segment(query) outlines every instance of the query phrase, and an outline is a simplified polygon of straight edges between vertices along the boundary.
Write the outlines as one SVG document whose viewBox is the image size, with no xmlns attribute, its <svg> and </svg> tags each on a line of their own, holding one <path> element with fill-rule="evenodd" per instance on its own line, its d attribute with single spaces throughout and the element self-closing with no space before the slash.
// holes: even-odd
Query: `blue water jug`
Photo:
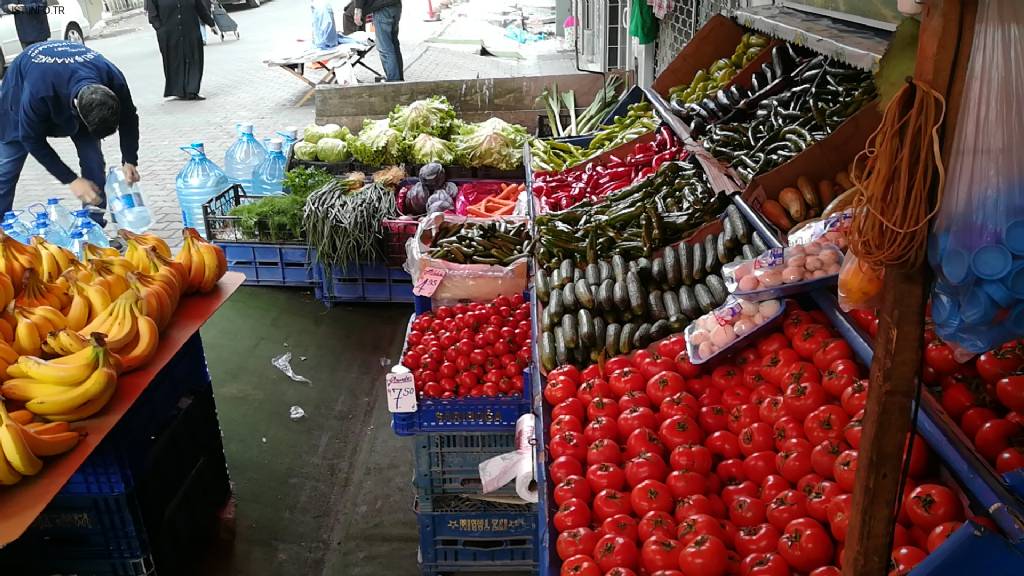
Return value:
<svg viewBox="0 0 1024 576">
<path fill-rule="evenodd" d="M 4 231 L 13 236 L 21 242 L 26 244 L 31 234 L 31 227 L 26 224 L 14 211 L 7 211 L 3 217 L 2 224 L 10 225 L 11 229 L 9 232 L 5 227 Z"/>
<path fill-rule="evenodd" d="M 70 232 L 68 249 L 76 255 L 80 259 L 84 259 L 84 245 L 86 240 L 81 229 L 76 229 Z"/>
<path fill-rule="evenodd" d="M 142 233 L 149 229 L 152 223 L 152 217 L 138 183 L 129 185 L 125 179 L 122 170 L 117 167 L 111 167 L 108 171 L 105 191 L 109 210 L 113 213 L 118 227 L 127 229 L 136 233 Z"/>
<path fill-rule="evenodd" d="M 94 245 L 102 247 L 109 247 L 109 241 L 102 229 L 90 218 L 88 209 L 82 209 L 74 212 L 75 221 L 73 230 L 80 230 L 85 240 Z"/>
<path fill-rule="evenodd" d="M 252 172 L 263 160 L 267 154 L 265 147 L 253 134 L 253 124 L 239 124 L 239 138 L 228 149 L 225 155 L 224 172 L 232 184 L 240 184 L 247 193 L 252 191 Z"/>
<path fill-rule="evenodd" d="M 184 225 L 196 229 L 202 236 L 206 236 L 202 205 L 228 188 L 230 184 L 226 175 L 216 164 L 205 155 L 203 143 L 195 143 L 181 149 L 190 155 L 190 159 L 178 174 L 176 181 L 176 190 L 178 199 L 182 212 L 182 220 Z"/>
<path fill-rule="evenodd" d="M 47 199 L 46 206 L 46 212 L 51 223 L 61 227 L 65 232 L 69 232 L 73 229 L 74 218 L 71 212 L 60 203 L 62 199 L 54 197 Z"/>
<path fill-rule="evenodd" d="M 298 127 L 290 126 L 279 132 L 276 134 L 281 137 L 283 142 L 282 145 L 282 152 L 286 158 L 290 155 L 292 148 L 298 139 Z"/>
<path fill-rule="evenodd" d="M 69 237 L 60 227 L 52 225 L 46 213 L 38 215 L 35 224 L 33 235 L 41 237 L 50 243 L 61 247 L 68 248 L 70 243 Z"/>
<path fill-rule="evenodd" d="M 251 194 L 257 196 L 284 195 L 282 187 L 286 163 L 286 159 L 282 151 L 282 139 L 273 138 L 270 143 L 270 149 L 264 161 L 254 169 L 252 177 L 253 184 Z"/>
<path fill-rule="evenodd" d="M 5 234 L 10 237 L 23 244 L 29 244 L 28 234 L 23 234 L 10 222 L 4 221 L 0 226 Z"/>
</svg>

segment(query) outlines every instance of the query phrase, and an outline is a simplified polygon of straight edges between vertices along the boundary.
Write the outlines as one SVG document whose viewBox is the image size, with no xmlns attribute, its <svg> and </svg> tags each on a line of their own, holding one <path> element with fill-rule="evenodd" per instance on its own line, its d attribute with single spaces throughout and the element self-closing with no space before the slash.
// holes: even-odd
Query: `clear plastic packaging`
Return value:
<svg viewBox="0 0 1024 576">
<path fill-rule="evenodd" d="M 832 244 L 815 241 L 805 245 L 769 249 L 754 259 L 731 263 L 723 267 L 723 276 L 727 289 L 739 298 L 755 301 L 762 301 L 808 291 L 835 281 L 843 261 L 843 252 Z"/>
<path fill-rule="evenodd" d="M 740 299 L 730 295 L 721 306 L 700 317 L 689 325 L 684 332 L 689 356 L 693 364 L 701 364 L 736 347 L 739 343 L 757 334 L 785 311 L 786 304 L 782 300 L 769 300 L 758 302 Z"/>
<path fill-rule="evenodd" d="M 963 100 L 959 112 L 940 212 L 929 240 L 929 261 L 935 270 L 936 282 L 933 293 L 933 315 L 937 334 L 971 352 L 981 353 L 1013 337 L 1024 336 L 1024 163 L 1020 160 L 1024 142 L 1024 121 L 1020 101 L 1024 86 L 1021 64 L 1024 59 L 1024 46 L 1020 32 L 1024 27 L 1024 4 L 1018 0 L 988 0 L 979 4 L 973 44 L 964 84 Z"/>
<path fill-rule="evenodd" d="M 819 219 L 800 225 L 789 233 L 787 243 L 791 246 L 804 245 L 819 241 L 832 244 L 844 252 L 847 250 L 848 244 L 847 234 L 853 219 L 853 210 L 851 209 L 833 215 L 826 218 Z"/>
<path fill-rule="evenodd" d="M 430 245 L 434 233 L 442 222 L 471 222 L 488 223 L 488 220 L 438 213 L 432 213 L 422 219 L 415 235 L 406 243 L 407 261 L 404 268 L 411 275 L 413 284 L 417 283 L 420 274 L 428 268 L 443 269 L 447 273 L 432 297 L 433 305 L 447 305 L 469 301 L 487 301 L 502 295 L 510 296 L 524 292 L 527 286 L 528 268 L 528 259 L 524 257 L 507 266 L 479 264 L 461 264 L 429 257 Z M 524 220 L 523 218 L 508 218 L 509 221 Z"/>
<path fill-rule="evenodd" d="M 873 267 L 859 260 L 854 254 L 850 253 L 846 257 L 840 270 L 838 288 L 838 302 L 841 309 L 847 312 L 856 309 L 874 310 L 880 306 L 884 284 L 884 270 Z"/>
</svg>

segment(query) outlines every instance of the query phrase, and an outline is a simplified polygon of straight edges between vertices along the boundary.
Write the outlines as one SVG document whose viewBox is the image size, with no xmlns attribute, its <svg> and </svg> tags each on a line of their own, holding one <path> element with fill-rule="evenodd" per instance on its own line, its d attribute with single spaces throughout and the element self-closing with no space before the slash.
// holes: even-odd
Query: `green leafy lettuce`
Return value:
<svg viewBox="0 0 1024 576">
<path fill-rule="evenodd" d="M 432 96 L 425 99 L 418 100 L 406 106 L 397 106 L 389 116 L 390 124 L 393 128 L 410 138 L 423 133 L 442 138 L 448 137 L 452 129 L 452 125 L 456 118 L 455 110 L 444 96 Z"/>
<path fill-rule="evenodd" d="M 423 133 L 416 137 L 412 142 L 410 156 L 413 162 L 417 164 L 426 164 L 435 162 L 445 165 L 451 165 L 455 159 L 455 147 L 453 143 L 429 134 Z"/>
<path fill-rule="evenodd" d="M 472 167 L 491 167 L 504 170 L 514 170 L 522 165 L 522 147 L 528 138 L 527 130 L 522 126 L 510 124 L 498 118 L 492 118 L 481 123 L 465 125 L 454 139 L 457 156 L 464 165 Z"/>
</svg>

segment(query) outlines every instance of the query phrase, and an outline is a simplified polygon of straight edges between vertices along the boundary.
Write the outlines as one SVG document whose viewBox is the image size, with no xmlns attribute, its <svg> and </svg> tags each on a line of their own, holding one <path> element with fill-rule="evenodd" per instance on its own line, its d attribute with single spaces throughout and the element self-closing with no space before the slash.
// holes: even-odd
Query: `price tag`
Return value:
<svg viewBox="0 0 1024 576">
<path fill-rule="evenodd" d="M 405 373 L 388 373 L 386 376 L 386 385 L 389 411 L 393 413 L 409 413 L 417 411 L 416 389 L 415 391 L 414 377 L 412 373 L 407 372 Z"/>
<path fill-rule="evenodd" d="M 421 274 L 413 290 L 414 295 L 429 297 L 433 295 L 441 282 L 447 274 L 447 270 L 427 267 Z"/>
</svg>

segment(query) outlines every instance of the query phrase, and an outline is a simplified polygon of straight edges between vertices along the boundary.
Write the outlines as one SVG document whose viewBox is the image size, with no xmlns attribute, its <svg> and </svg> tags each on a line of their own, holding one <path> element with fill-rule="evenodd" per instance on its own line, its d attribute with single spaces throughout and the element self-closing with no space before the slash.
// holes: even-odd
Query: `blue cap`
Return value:
<svg viewBox="0 0 1024 576">
<path fill-rule="evenodd" d="M 1008 273 L 1012 265 L 1012 257 L 1009 251 L 1004 246 L 997 244 L 989 244 L 977 248 L 972 255 L 971 266 L 974 272 L 980 277 L 986 279 L 997 279 L 1002 277 Z"/>
<path fill-rule="evenodd" d="M 929 236 L 927 246 L 928 260 L 932 267 L 937 269 L 942 261 L 944 253 L 948 245 L 949 233 L 933 233 Z"/>
<path fill-rule="evenodd" d="M 932 297 L 931 312 L 934 322 L 944 325 L 949 324 L 958 324 L 960 319 L 959 316 L 959 302 L 948 295 L 935 290 Z"/>
<path fill-rule="evenodd" d="M 60 203 L 61 199 L 56 197 L 52 197 L 47 199 L 47 204 L 50 205 L 55 205 Z"/>
<path fill-rule="evenodd" d="M 981 286 L 987 295 L 991 298 L 1002 308 L 1010 306 L 1016 298 L 1002 282 L 995 280 L 987 280 L 981 282 Z"/>
<path fill-rule="evenodd" d="M 1004 322 L 1017 336 L 1024 336 L 1024 301 L 1018 301 L 1018 303 L 1014 306 L 1009 315 Z"/>
<path fill-rule="evenodd" d="M 969 324 L 985 324 L 991 322 L 998 310 L 996 303 L 988 296 L 986 292 L 976 285 L 966 293 L 962 298 L 960 304 L 960 314 L 963 321 Z"/>
<path fill-rule="evenodd" d="M 1013 253 L 1019 255 L 1024 255 L 1024 219 L 1018 219 L 1010 222 L 1007 226 L 1004 232 L 1004 245 Z"/>
<path fill-rule="evenodd" d="M 1024 262 L 1018 262 L 1013 267 L 1010 273 L 1003 278 L 1004 282 L 1011 293 L 1012 293 L 1019 298 L 1024 298 Z"/>
<path fill-rule="evenodd" d="M 949 248 L 942 257 L 941 266 L 942 272 L 949 284 L 954 285 L 961 285 L 969 279 L 970 273 L 970 258 L 964 251 L 957 248 Z"/>
</svg>

